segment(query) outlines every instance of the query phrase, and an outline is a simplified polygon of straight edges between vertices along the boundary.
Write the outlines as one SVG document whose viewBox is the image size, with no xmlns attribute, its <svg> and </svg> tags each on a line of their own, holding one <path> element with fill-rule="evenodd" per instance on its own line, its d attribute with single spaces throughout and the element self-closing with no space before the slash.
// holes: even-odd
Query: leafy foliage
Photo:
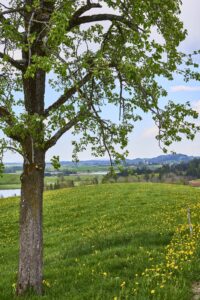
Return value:
<svg viewBox="0 0 200 300">
<path fill-rule="evenodd" d="M 91 144 L 91 151 L 94 156 L 103 156 L 107 151 L 112 162 L 112 156 L 119 162 L 127 153 L 126 148 L 128 141 L 128 134 L 134 129 L 134 123 L 142 119 L 140 112 L 151 112 L 154 120 L 159 129 L 158 139 L 164 150 L 173 142 L 181 140 L 183 134 L 192 140 L 199 127 L 191 120 L 197 118 L 197 113 L 191 109 L 188 103 L 184 105 L 176 104 L 171 101 L 163 108 L 159 108 L 159 99 L 167 96 L 167 92 L 157 84 L 157 78 L 162 77 L 172 80 L 173 74 L 181 64 L 185 56 L 177 51 L 177 47 L 186 35 L 183 25 L 179 19 L 181 0 L 168 0 L 163 5 L 163 0 L 143 1 L 138 0 L 116 1 L 72 1 L 56 0 L 42 1 L 35 0 L 29 1 L 11 0 L 8 8 L 0 3 L 0 40 L 3 50 L 0 54 L 0 74 L 1 78 L 0 87 L 0 128 L 8 139 L 2 144 L 6 150 L 10 139 L 15 142 L 14 149 L 30 160 L 27 153 L 26 145 L 32 143 L 32 149 L 40 148 L 46 151 L 53 146 L 64 133 L 72 129 L 75 136 L 81 135 L 81 139 L 73 141 L 74 149 L 73 157 L 77 160 L 77 154 Z M 61 95 L 48 107 L 37 110 L 33 104 L 27 102 L 26 83 L 36 82 L 35 89 L 45 84 L 44 79 L 36 80 L 42 75 L 48 74 L 49 85 Z M 119 111 L 119 120 L 110 117 L 106 120 L 104 116 L 105 109 L 116 112 L 116 107 Z M 45 104 L 36 96 L 36 101 L 41 107 Z M 159 38 L 155 39 L 152 32 L 156 32 Z M 117 151 L 116 144 L 121 145 Z M 190 59 L 187 65 L 191 66 Z"/>
<path fill-rule="evenodd" d="M 59 161 L 59 156 L 53 156 L 52 160 L 51 158 L 51 163 L 54 168 L 54 169 L 58 170 L 61 166 L 60 162 Z"/>
</svg>

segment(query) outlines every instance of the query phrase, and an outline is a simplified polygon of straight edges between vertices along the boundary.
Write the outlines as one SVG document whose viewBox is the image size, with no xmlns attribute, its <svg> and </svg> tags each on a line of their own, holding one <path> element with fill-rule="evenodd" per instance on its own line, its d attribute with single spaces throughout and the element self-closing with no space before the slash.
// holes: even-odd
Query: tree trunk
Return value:
<svg viewBox="0 0 200 300">
<path fill-rule="evenodd" d="M 43 246 L 42 223 L 43 188 L 44 182 L 45 152 L 41 150 L 35 150 L 34 162 L 28 163 L 26 159 L 24 162 L 23 171 L 21 178 L 22 189 L 21 187 L 20 219 L 20 239 L 19 262 L 17 293 L 19 295 L 23 294 L 30 289 L 34 290 L 38 294 L 42 294 L 42 276 L 43 254 Z"/>
<path fill-rule="evenodd" d="M 21 182 L 22 186 L 21 191 L 20 218 L 20 240 L 17 294 L 21 295 L 30 289 L 34 290 L 38 294 L 42 294 L 42 276 L 43 254 L 42 219 L 43 188 L 44 182 L 45 157 L 44 144 L 44 126 L 42 117 L 44 112 L 44 106 L 46 71 L 38 66 L 33 76 L 25 76 L 25 72 L 23 75 L 24 100 L 26 112 L 28 116 L 27 122 L 32 122 L 26 131 L 22 145 L 24 156 L 24 160 L 23 173 L 21 177 Z M 54 5 L 54 1 L 39 1 L 39 6 L 36 10 L 33 0 L 25 0 L 24 4 L 33 8 L 31 11 L 25 9 L 24 17 L 25 35 L 25 39 L 27 46 L 22 52 L 22 56 L 25 63 L 26 67 L 30 66 L 33 62 L 33 56 L 46 57 L 46 51 L 43 40 L 47 35 L 48 29 L 47 25 L 53 11 Z M 31 34 L 37 36 L 33 42 L 28 41 Z"/>
</svg>

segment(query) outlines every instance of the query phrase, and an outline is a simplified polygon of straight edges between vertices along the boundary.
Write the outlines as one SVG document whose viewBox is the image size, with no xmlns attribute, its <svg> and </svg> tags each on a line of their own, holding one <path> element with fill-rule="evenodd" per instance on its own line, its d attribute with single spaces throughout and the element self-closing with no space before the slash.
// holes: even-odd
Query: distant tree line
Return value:
<svg viewBox="0 0 200 300">
<path fill-rule="evenodd" d="M 8 168 L 8 166 L 4 168 L 4 173 L 15 173 L 21 171 L 22 171 L 22 166 L 9 166 Z"/>
<path fill-rule="evenodd" d="M 65 169 L 66 170 L 59 171 L 53 172 L 55 171 L 47 171 L 45 172 L 45 176 L 49 177 L 57 175 L 60 176 L 64 176 L 73 175 L 77 174 L 77 171 Z"/>
<path fill-rule="evenodd" d="M 200 178 L 200 159 L 195 159 L 188 162 L 183 162 L 179 164 L 171 164 L 173 165 L 167 164 L 163 165 L 160 167 L 152 169 L 151 166 L 143 166 L 145 165 L 135 168 L 126 168 L 117 174 L 118 179 L 121 177 L 133 177 L 139 181 L 143 181 L 172 182 L 187 183 L 189 180 L 196 179 Z"/>
<path fill-rule="evenodd" d="M 170 165 L 165 165 L 160 168 L 157 170 L 161 176 L 165 174 L 173 173 L 176 175 L 180 176 L 193 177 L 194 179 L 199 178 L 200 178 L 200 159 L 195 159 L 187 163 L 176 164 Z"/>
<path fill-rule="evenodd" d="M 81 178 L 80 176 L 76 176 L 76 178 L 72 179 L 66 179 L 63 175 L 59 175 L 57 178 L 56 182 L 51 183 L 47 184 L 45 184 L 45 190 L 55 190 L 63 188 L 69 188 L 77 186 L 79 186 L 94 185 L 99 183 L 98 177 L 97 176 L 89 178 Z"/>
</svg>

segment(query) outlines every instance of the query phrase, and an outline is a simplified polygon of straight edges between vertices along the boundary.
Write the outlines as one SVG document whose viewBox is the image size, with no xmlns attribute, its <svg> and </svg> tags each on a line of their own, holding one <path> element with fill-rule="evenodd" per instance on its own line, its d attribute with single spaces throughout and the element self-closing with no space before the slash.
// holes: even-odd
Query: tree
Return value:
<svg viewBox="0 0 200 300">
<path fill-rule="evenodd" d="M 113 0 L 86 1 L 50 0 L 11 0 L 6 2 L 0 1 L 0 108 L 0 128 L 4 135 L 1 141 L 1 154 L 8 149 L 19 152 L 23 157 L 24 161 L 21 179 L 20 228 L 20 243 L 17 293 L 22 294 L 31 288 L 38 294 L 42 294 L 42 204 L 44 179 L 45 155 L 48 150 L 55 145 L 61 136 L 69 130 L 73 130 L 74 135 L 83 134 L 79 141 L 73 141 L 74 149 L 74 157 L 90 143 L 92 155 L 103 156 L 107 151 L 112 164 L 112 156 L 118 161 L 124 156 L 117 153 L 115 146 L 118 142 L 123 150 L 127 146 L 128 134 L 133 128 L 133 123 L 141 119 L 139 111 L 150 112 L 159 129 L 158 140 L 168 147 L 173 141 L 181 140 L 181 134 L 185 134 L 189 138 L 193 138 L 195 133 L 195 125 L 185 117 L 189 116 L 196 118 L 198 114 L 190 109 L 189 104 L 182 105 L 169 102 L 163 109 L 159 108 L 158 100 L 168 93 L 156 83 L 156 78 L 164 77 L 170 80 L 177 67 L 181 62 L 182 56 L 176 49 L 186 35 L 183 25 L 179 19 L 181 0 L 168 0 L 163 4 L 163 0 L 129 0 L 125 1 Z M 115 123 L 104 118 L 103 111 L 105 107 L 115 107 L 119 107 L 119 121 Z M 49 103 L 45 90 L 47 83 L 58 92 L 59 96 L 53 103 Z M 151 32 L 156 31 L 162 38 L 162 42 L 157 42 Z M 55 156 L 53 164 L 58 164 Z"/>
</svg>

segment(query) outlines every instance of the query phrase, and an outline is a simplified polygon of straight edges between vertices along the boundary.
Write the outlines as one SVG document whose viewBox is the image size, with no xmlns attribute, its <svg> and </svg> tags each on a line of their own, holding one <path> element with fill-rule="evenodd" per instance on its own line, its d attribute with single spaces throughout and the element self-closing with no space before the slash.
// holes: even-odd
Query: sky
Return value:
<svg viewBox="0 0 200 300">
<path fill-rule="evenodd" d="M 129 135 L 129 143 L 127 148 L 129 152 L 129 158 L 144 157 L 152 157 L 163 154 L 162 150 L 160 149 L 157 141 L 155 138 L 157 130 L 152 120 L 150 115 L 143 115 L 143 120 L 135 125 L 133 133 Z M 200 6 L 200 0 L 183 0 L 181 19 L 184 23 L 184 25 L 188 32 L 188 36 L 180 45 L 179 49 L 184 52 L 190 53 L 195 50 L 200 49 L 200 20 L 199 16 Z M 184 103 L 184 102 L 189 101 L 194 109 L 196 109 L 200 114 L 200 82 L 194 82 L 185 83 L 181 78 L 176 76 L 173 82 L 162 81 L 158 82 L 168 91 L 168 98 L 172 99 L 176 102 Z M 46 161 L 50 161 L 53 155 L 59 155 L 61 160 L 71 160 L 72 154 L 72 148 L 71 143 L 72 137 L 70 133 L 66 133 L 53 148 L 49 150 L 46 157 Z M 173 144 L 169 150 L 189 155 L 200 156 L 200 132 L 196 137 L 194 141 L 190 141 L 185 139 L 181 142 Z M 7 152 L 4 157 L 5 162 L 14 162 L 22 161 L 22 159 L 19 155 L 9 152 Z M 79 155 L 80 160 L 84 160 L 93 159 L 90 153 L 89 148 L 88 150 Z M 52 98 L 52 100 L 56 96 L 51 90 L 47 88 L 47 97 Z M 111 112 L 107 111 L 108 116 Z"/>
</svg>

